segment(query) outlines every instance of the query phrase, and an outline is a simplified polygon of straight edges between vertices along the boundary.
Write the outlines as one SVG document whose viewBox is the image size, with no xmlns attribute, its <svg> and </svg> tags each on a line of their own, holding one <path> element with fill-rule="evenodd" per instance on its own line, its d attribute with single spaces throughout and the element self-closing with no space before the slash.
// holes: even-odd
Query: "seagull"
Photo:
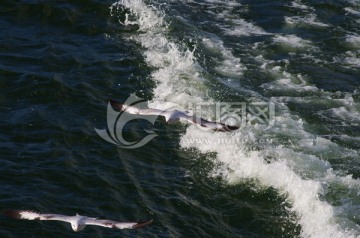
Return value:
<svg viewBox="0 0 360 238">
<path fill-rule="evenodd" d="M 109 102 L 114 109 L 119 111 L 123 111 L 132 114 L 144 115 L 161 116 L 165 117 L 166 123 L 172 124 L 181 121 L 186 121 L 214 131 L 218 131 L 225 132 L 231 131 L 239 129 L 239 126 L 234 126 L 223 124 L 225 123 L 212 122 L 199 117 L 193 116 L 188 115 L 187 112 L 179 111 L 177 110 L 171 111 L 155 109 L 147 108 L 149 109 L 141 109 L 133 106 L 125 105 L 113 100 L 109 99 Z"/>
<path fill-rule="evenodd" d="M 72 229 L 76 232 L 83 230 L 87 225 L 92 225 L 105 227 L 109 228 L 126 229 L 133 229 L 142 227 L 150 224 L 154 221 L 152 220 L 143 223 L 125 222 L 121 222 L 109 220 L 103 220 L 86 216 L 82 216 L 77 214 L 74 216 L 69 216 L 57 214 L 42 214 L 34 211 L 24 210 L 7 210 L 2 213 L 9 217 L 17 219 L 36 220 L 55 220 L 59 221 L 68 222 L 71 224 Z"/>
</svg>

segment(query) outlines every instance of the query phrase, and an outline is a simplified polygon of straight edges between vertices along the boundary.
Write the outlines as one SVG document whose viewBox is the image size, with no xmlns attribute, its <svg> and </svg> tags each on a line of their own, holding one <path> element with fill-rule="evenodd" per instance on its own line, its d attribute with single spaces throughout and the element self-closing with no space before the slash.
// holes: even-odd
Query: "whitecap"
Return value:
<svg viewBox="0 0 360 238">
<path fill-rule="evenodd" d="M 315 9 L 304 4 L 300 1 L 293 1 L 290 6 L 290 7 L 302 10 L 313 10 Z"/>
<path fill-rule="evenodd" d="M 348 34 L 347 36 L 346 34 L 345 40 L 347 43 L 354 47 L 360 47 L 360 36 L 358 35 L 352 34 Z"/>
<path fill-rule="evenodd" d="M 305 16 L 292 16 L 290 17 L 288 16 L 284 18 L 286 23 L 291 26 L 297 26 L 302 27 L 306 26 L 321 27 L 329 27 L 329 25 L 321 22 L 316 19 L 317 18 L 315 14 L 309 14 Z"/>
<path fill-rule="evenodd" d="M 230 24 L 224 25 L 219 25 L 219 27 L 223 30 L 226 35 L 235 36 L 241 36 L 260 35 L 269 35 L 269 33 L 263 30 L 261 27 L 257 26 L 250 22 L 248 22 L 243 19 L 235 19 L 230 22 Z"/>
<path fill-rule="evenodd" d="M 276 43 L 293 48 L 303 48 L 308 47 L 311 45 L 311 41 L 307 40 L 305 40 L 295 35 L 278 35 L 274 37 L 273 36 L 273 41 Z"/>
<path fill-rule="evenodd" d="M 357 11 L 352 8 L 348 7 L 344 8 L 344 10 L 348 13 L 346 14 L 351 14 L 355 16 L 360 17 L 360 11 Z"/>
<path fill-rule="evenodd" d="M 215 68 L 216 72 L 224 77 L 237 78 L 243 75 L 243 71 L 247 68 L 241 63 L 241 59 L 237 57 L 234 56 L 232 52 L 225 47 L 223 42 L 219 39 L 212 38 L 212 39 L 208 38 L 204 38 L 203 37 L 202 42 L 207 49 L 208 50 L 212 52 L 216 53 L 221 60 L 217 64 Z M 214 62 L 217 59 L 213 59 Z"/>
</svg>

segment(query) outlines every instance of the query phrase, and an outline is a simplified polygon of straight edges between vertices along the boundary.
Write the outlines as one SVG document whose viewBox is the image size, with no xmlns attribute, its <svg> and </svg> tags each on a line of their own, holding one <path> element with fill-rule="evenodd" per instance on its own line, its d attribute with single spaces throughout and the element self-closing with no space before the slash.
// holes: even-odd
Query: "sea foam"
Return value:
<svg viewBox="0 0 360 238">
<path fill-rule="evenodd" d="M 199 139 L 217 138 L 231 140 L 235 137 L 245 138 L 250 137 L 256 137 L 264 133 L 254 127 L 229 134 L 224 133 L 204 131 L 193 125 L 188 127 L 179 144 L 184 148 L 194 147 L 202 153 L 215 152 L 217 161 L 222 165 L 223 178 L 230 184 L 236 184 L 244 179 L 256 179 L 262 186 L 273 187 L 280 193 L 287 196 L 288 200 L 292 205 L 290 209 L 298 215 L 299 223 L 302 228 L 300 234 L 304 237 L 326 238 L 331 237 L 355 237 L 352 232 L 340 227 L 335 221 L 336 216 L 334 207 L 319 198 L 324 189 L 318 177 L 321 173 L 307 178 L 301 175 L 301 167 L 298 172 L 287 159 L 288 156 L 310 158 L 306 154 L 283 148 L 281 144 L 270 145 L 263 149 L 257 150 L 249 150 L 246 145 L 241 143 L 237 145 L 224 143 L 216 144 L 199 143 L 187 144 L 190 138 Z M 210 101 L 206 93 L 206 80 L 201 76 L 203 69 L 197 63 L 193 53 L 166 38 L 166 26 L 160 13 L 154 8 L 148 6 L 142 1 L 123 0 L 113 5 L 113 9 L 119 7 L 126 7 L 138 18 L 141 31 L 133 39 L 144 47 L 144 57 L 149 66 L 155 68 L 151 76 L 157 85 L 154 91 L 154 98 L 150 106 L 164 109 L 164 104 L 170 102 L 178 104 L 180 109 L 187 109 L 187 102 L 196 102 L 201 103 Z M 303 140 L 305 136 L 312 136 L 304 130 L 302 121 L 295 118 L 288 111 L 275 118 L 282 122 L 268 132 L 269 137 L 272 133 L 286 133 L 291 127 L 297 132 L 301 131 L 303 135 L 299 140 Z M 244 30 L 249 33 L 259 30 L 243 21 L 239 21 L 240 29 L 239 34 L 243 34 Z M 310 155 L 313 160 L 319 162 L 319 171 L 325 171 L 332 174 L 327 163 Z M 268 162 L 264 159 L 270 154 L 275 155 L 273 161 Z M 286 106 L 279 103 L 279 107 L 286 111 Z M 326 179 L 324 174 L 321 179 Z M 160 39 L 162 44 L 157 43 Z M 302 162 L 307 163 L 305 158 Z"/>
</svg>

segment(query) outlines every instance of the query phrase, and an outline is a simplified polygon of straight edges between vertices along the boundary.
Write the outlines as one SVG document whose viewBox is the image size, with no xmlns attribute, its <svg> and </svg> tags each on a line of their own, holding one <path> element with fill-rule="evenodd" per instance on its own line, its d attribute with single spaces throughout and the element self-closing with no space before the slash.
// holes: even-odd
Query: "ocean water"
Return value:
<svg viewBox="0 0 360 238">
<path fill-rule="evenodd" d="M 0 216 L 0 237 L 284 237 L 360 237 L 360 9 L 360 3 L 354 0 L 300 1 L 195 0 L 161 1 L 126 0 L 114 1 L 5 1 L 0 4 L 0 126 L 0 209 L 26 209 L 49 213 L 76 214 L 126 221 L 154 220 L 153 224 L 138 230 L 115 230 L 90 226 L 79 233 L 74 233 L 69 224 L 58 222 L 13 220 Z M 241 129 L 227 133 L 207 131 L 193 125 L 180 124 L 166 125 L 162 119 L 151 125 L 142 119 L 133 121 L 123 130 L 125 138 L 139 138 L 151 129 L 158 135 L 148 143 L 135 149 L 119 147 L 102 139 L 94 130 L 107 128 L 107 98 L 123 102 L 132 94 L 142 97 L 150 107 L 161 109 L 175 108 L 195 114 L 199 106 L 208 107 L 203 113 L 209 119 L 215 118 L 210 109 L 214 105 L 235 105 L 248 108 L 240 119 Z M 253 124 L 252 117 L 265 119 Z"/>
</svg>

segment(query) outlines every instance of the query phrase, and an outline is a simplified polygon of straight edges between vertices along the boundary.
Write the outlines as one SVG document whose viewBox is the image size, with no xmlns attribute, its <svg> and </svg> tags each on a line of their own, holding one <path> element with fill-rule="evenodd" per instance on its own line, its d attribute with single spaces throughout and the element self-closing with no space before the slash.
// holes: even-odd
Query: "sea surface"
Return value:
<svg viewBox="0 0 360 238">
<path fill-rule="evenodd" d="M 73 232 L 69 224 L 59 222 L 15 220 L 0 215 L 0 238 L 111 237 L 281 237 L 341 238 L 360 237 L 360 2 L 356 0 L 226 0 L 184 0 L 154 1 L 132 0 L 111 1 L 81 0 L 75 1 L 1 0 L 0 8 L 0 209 L 23 209 L 70 215 L 78 214 L 122 221 L 143 221 L 154 219 L 153 224 L 138 230 L 116 230 L 91 226 L 78 233 Z M 131 120 L 120 131 L 109 127 L 108 98 L 123 102 L 135 95 L 152 108 L 184 110 L 211 120 L 223 119 L 226 123 L 240 126 L 239 130 L 231 132 L 215 132 L 184 123 L 166 124 L 162 117 L 151 123 L 147 118 Z M 97 134 L 99 130 L 135 143 L 135 149 L 117 140 L 107 141 Z M 157 136 L 142 144 L 136 143 L 150 135 Z"/>
</svg>

